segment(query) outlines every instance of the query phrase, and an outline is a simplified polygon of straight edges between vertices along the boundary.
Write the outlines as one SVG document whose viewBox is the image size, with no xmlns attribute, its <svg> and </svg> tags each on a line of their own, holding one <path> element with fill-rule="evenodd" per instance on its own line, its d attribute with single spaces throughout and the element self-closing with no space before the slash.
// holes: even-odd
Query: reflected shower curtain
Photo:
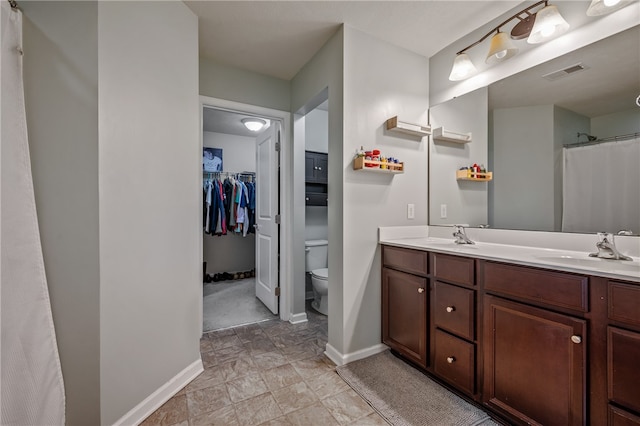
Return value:
<svg viewBox="0 0 640 426">
<path fill-rule="evenodd" d="M 26 126 L 22 70 L 22 12 L 11 10 L 7 1 L 1 0 L 0 30 L 2 39 L 0 61 L 1 95 L 0 178 L 0 241 L 1 260 L 0 269 L 0 324 L 1 328 L 0 353 L 0 424 L 5 425 L 61 425 L 65 423 L 64 390 L 38 228 Z"/>
<path fill-rule="evenodd" d="M 640 231 L 640 138 L 610 142 L 564 149 L 563 198 L 563 231 L 590 233 L 602 231 L 616 233 L 621 230 L 630 230 L 637 235 Z"/>
</svg>

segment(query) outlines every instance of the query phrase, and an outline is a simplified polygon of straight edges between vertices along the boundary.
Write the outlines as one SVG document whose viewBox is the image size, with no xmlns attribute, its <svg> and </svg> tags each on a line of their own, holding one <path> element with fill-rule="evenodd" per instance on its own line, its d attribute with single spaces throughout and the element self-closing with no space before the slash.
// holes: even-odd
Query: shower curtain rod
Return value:
<svg viewBox="0 0 640 426">
<path fill-rule="evenodd" d="M 12 9 L 18 9 L 18 6 L 16 1 L 14 0 L 8 0 L 9 3 Z"/>
<path fill-rule="evenodd" d="M 598 139 L 594 141 L 589 141 L 580 143 L 570 144 L 564 144 L 563 147 L 566 148 L 570 148 L 583 146 L 596 145 L 602 143 L 615 142 L 623 140 L 635 138 L 640 136 L 640 132 L 630 133 L 630 134 L 614 136 L 603 138 Z"/>
</svg>

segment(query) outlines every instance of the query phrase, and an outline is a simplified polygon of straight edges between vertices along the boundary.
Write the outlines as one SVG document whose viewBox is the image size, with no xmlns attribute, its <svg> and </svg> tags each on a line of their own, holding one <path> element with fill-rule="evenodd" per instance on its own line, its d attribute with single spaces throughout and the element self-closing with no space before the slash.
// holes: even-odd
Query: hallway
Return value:
<svg viewBox="0 0 640 426">
<path fill-rule="evenodd" d="M 335 373 L 335 366 L 323 353 L 327 340 L 327 318 L 308 308 L 309 322 L 294 325 L 278 320 L 271 320 L 205 334 L 201 342 L 201 350 L 205 371 L 197 378 L 143 422 L 141 426 L 162 425 L 196 426 L 207 425 L 384 425 L 388 424 Z"/>
</svg>

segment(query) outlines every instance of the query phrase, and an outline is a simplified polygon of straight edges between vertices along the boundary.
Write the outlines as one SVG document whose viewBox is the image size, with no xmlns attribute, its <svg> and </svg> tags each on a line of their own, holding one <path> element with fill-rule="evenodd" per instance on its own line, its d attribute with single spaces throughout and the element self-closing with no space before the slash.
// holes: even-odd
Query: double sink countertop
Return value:
<svg viewBox="0 0 640 426">
<path fill-rule="evenodd" d="M 633 261 L 613 260 L 591 257 L 588 251 L 579 251 L 562 248 L 546 248 L 526 245 L 526 238 L 523 238 L 523 245 L 477 241 L 470 235 L 475 244 L 471 245 L 464 245 L 454 244 L 454 237 L 446 238 L 424 234 L 443 234 L 442 229 L 438 232 L 423 232 L 423 227 L 417 227 L 413 237 L 407 227 L 380 228 L 379 237 L 379 244 L 442 253 L 517 264 L 618 279 L 636 282 L 640 283 L 640 257 L 632 257 Z M 592 252 L 596 251 L 594 244 Z"/>
</svg>

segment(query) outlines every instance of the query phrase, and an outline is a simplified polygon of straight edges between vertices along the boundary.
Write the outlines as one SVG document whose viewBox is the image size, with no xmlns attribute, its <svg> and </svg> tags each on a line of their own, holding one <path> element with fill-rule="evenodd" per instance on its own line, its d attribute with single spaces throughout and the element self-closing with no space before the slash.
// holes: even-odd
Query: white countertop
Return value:
<svg viewBox="0 0 640 426">
<path fill-rule="evenodd" d="M 427 236 L 411 237 L 397 234 L 393 236 L 382 232 L 378 243 L 399 247 L 457 255 L 524 265 L 619 279 L 629 281 L 640 282 L 640 258 L 632 257 L 633 261 L 611 260 L 589 257 L 588 252 L 523 246 L 519 245 L 499 244 L 487 242 L 477 242 L 473 245 L 458 245 L 454 243 L 454 238 L 436 238 Z"/>
</svg>

